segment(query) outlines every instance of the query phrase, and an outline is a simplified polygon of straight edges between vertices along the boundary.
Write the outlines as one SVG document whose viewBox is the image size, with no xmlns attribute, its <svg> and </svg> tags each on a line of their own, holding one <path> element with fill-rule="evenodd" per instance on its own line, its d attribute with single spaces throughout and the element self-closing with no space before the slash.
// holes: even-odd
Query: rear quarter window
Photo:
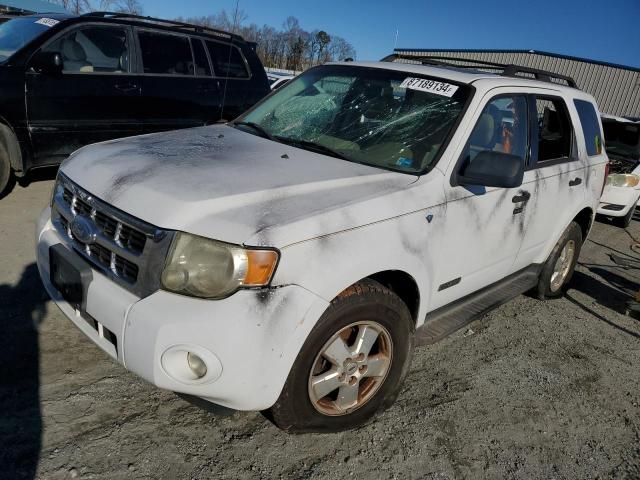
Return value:
<svg viewBox="0 0 640 480">
<path fill-rule="evenodd" d="M 214 74 L 219 77 L 236 78 L 248 78 L 249 74 L 242 54 L 237 47 L 227 44 L 220 43 L 212 41 L 205 41 L 213 64 Z"/>
<path fill-rule="evenodd" d="M 574 104 L 578 113 L 584 136 L 588 155 L 593 156 L 601 154 L 602 152 L 603 139 L 598 118 L 598 115 L 593 104 L 587 101 L 575 99 Z"/>
</svg>

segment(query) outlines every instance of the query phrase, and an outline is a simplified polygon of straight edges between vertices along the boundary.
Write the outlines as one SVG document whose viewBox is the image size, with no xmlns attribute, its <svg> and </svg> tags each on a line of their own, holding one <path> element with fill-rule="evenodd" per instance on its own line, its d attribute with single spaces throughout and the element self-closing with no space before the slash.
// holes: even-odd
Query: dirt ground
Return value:
<svg viewBox="0 0 640 480">
<path fill-rule="evenodd" d="M 331 435 L 286 435 L 257 413 L 200 410 L 169 392 L 161 391 L 131 375 L 91 343 L 48 300 L 41 287 L 34 262 L 34 221 L 49 197 L 53 182 L 47 173 L 27 188 L 18 187 L 0 203 L 0 478 L 82 478 L 255 479 L 268 478 L 399 478 L 403 479 L 508 478 L 545 479 L 640 478 L 640 322 L 624 315 L 624 302 L 640 285 L 640 273 L 615 267 L 608 254 L 636 257 L 629 247 L 640 234 L 640 222 L 635 220 L 627 231 L 599 221 L 584 247 L 568 297 L 544 303 L 523 295 L 434 346 L 418 348 L 403 391 L 395 405 L 362 429 Z"/>
</svg>

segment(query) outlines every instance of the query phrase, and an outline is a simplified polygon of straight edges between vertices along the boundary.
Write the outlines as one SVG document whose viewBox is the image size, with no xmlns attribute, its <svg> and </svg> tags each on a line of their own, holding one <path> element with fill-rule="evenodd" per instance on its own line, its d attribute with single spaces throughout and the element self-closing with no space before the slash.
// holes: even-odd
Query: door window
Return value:
<svg viewBox="0 0 640 480">
<path fill-rule="evenodd" d="M 95 26 L 72 31 L 63 35 L 47 46 L 43 51 L 59 52 L 63 61 L 63 71 L 69 73 L 125 73 L 129 71 L 129 48 L 126 31 L 123 27 L 99 26 Z"/>
<path fill-rule="evenodd" d="M 191 39 L 195 63 L 195 72 L 197 76 L 211 76 L 211 70 L 202 41 L 202 40 L 195 38 Z"/>
<path fill-rule="evenodd" d="M 464 166 L 468 165 L 481 151 L 493 151 L 507 153 L 526 159 L 528 150 L 528 141 L 527 102 L 525 96 L 521 95 L 513 96 L 509 95 L 495 98 L 485 106 L 471 134 L 464 151 Z"/>
<path fill-rule="evenodd" d="M 248 78 L 249 76 L 243 57 L 239 49 L 231 45 L 210 41 L 206 41 L 207 46 L 213 65 L 215 75 L 220 77 L 239 78 Z"/>
<path fill-rule="evenodd" d="M 573 138 L 573 134 L 567 109 L 564 103 L 561 99 L 553 98 L 536 98 L 536 106 L 538 130 L 537 147 L 537 161 L 541 162 L 571 157 L 571 147 Z"/>
<path fill-rule="evenodd" d="M 580 121 L 586 144 L 587 154 L 590 156 L 600 155 L 602 152 L 602 134 L 597 114 L 593 104 L 587 101 L 575 99 L 574 102 Z"/>
<path fill-rule="evenodd" d="M 142 57 L 143 69 L 144 73 L 154 74 L 175 75 L 194 75 L 194 67 L 192 54 L 188 37 L 148 31 L 139 31 L 138 34 Z"/>
</svg>

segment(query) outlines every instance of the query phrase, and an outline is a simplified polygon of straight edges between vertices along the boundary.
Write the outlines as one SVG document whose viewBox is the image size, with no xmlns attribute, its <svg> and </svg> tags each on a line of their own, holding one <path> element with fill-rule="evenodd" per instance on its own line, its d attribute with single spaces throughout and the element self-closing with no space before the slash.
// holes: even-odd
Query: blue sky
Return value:
<svg viewBox="0 0 640 480">
<path fill-rule="evenodd" d="M 321 29 L 344 37 L 354 45 L 359 60 L 376 60 L 393 51 L 396 29 L 399 33 L 397 46 L 404 48 L 463 48 L 534 49 L 640 67 L 640 0 L 537 0 L 526 2 L 518 0 L 452 0 L 428 1 L 406 0 L 402 1 L 320 0 L 311 1 L 299 0 L 239 0 L 239 8 L 249 14 L 248 22 L 279 27 L 288 15 L 296 16 L 305 30 Z M 182 0 L 178 2 L 167 0 L 140 0 L 146 15 L 168 18 L 207 15 L 225 9 L 230 12 L 235 8 L 235 0 Z"/>
</svg>

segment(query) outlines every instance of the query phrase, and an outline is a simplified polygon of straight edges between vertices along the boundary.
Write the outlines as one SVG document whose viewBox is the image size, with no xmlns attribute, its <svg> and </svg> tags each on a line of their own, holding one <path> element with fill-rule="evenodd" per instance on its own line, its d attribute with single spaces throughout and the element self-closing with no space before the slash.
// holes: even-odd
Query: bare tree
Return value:
<svg viewBox="0 0 640 480">
<path fill-rule="evenodd" d="M 177 18 L 176 20 L 237 33 L 243 36 L 246 40 L 256 42 L 257 46 L 256 50 L 263 64 L 267 67 L 281 68 L 297 71 L 305 69 L 316 64 L 334 60 L 343 60 L 347 58 L 355 58 L 356 52 L 353 46 L 342 37 L 332 36 L 324 30 L 315 30 L 310 33 L 301 27 L 298 18 L 291 16 L 287 17 L 282 25 L 282 31 L 266 24 L 259 28 L 256 24 L 245 25 L 249 17 L 242 9 L 228 13 L 225 9 L 213 14 L 199 17 Z"/>
<path fill-rule="evenodd" d="M 140 4 L 138 0 L 103 0 L 100 4 L 105 6 L 104 10 L 112 10 L 121 13 L 126 13 L 138 15 L 141 15 L 143 11 L 142 5 Z"/>
<path fill-rule="evenodd" d="M 89 0 L 57 0 L 55 3 L 59 4 L 64 8 L 72 13 L 76 14 L 80 14 L 85 13 L 93 9 L 91 4 Z"/>
</svg>

